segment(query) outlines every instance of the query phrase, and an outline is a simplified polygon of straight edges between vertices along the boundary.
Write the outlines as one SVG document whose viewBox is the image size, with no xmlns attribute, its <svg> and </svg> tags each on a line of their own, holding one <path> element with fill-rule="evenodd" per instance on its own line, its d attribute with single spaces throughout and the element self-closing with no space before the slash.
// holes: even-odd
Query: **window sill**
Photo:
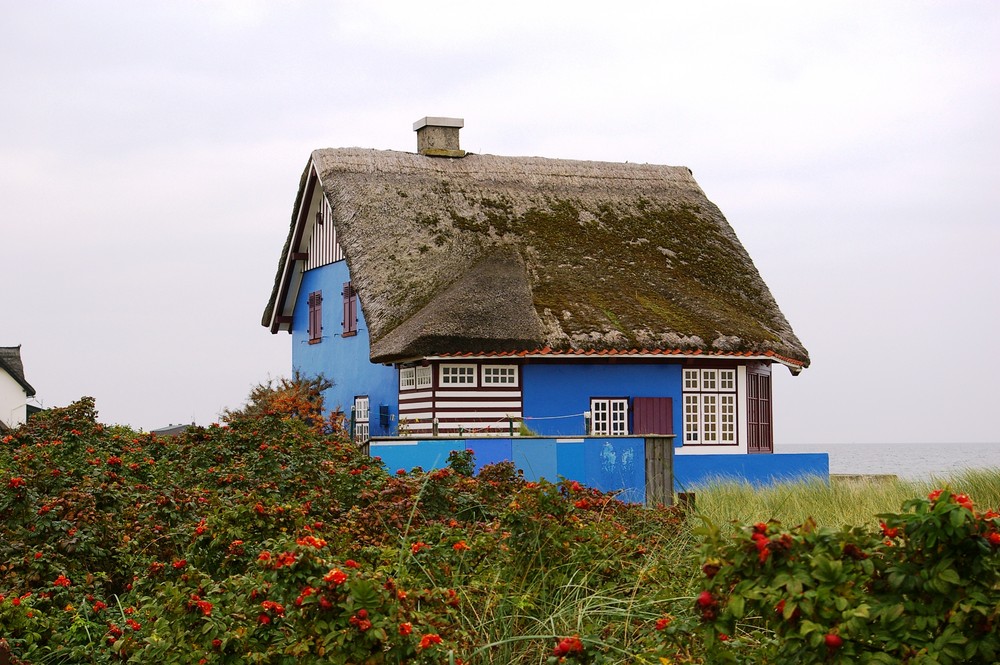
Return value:
<svg viewBox="0 0 1000 665">
<path fill-rule="evenodd" d="M 347 337 L 352 337 L 357 335 L 357 331 L 353 331 L 349 332 L 343 332 L 341 336 L 346 338 Z"/>
<path fill-rule="evenodd" d="M 312 345 L 321 343 L 322 339 L 321 338 L 317 339 L 309 339 L 308 344 Z"/>
</svg>

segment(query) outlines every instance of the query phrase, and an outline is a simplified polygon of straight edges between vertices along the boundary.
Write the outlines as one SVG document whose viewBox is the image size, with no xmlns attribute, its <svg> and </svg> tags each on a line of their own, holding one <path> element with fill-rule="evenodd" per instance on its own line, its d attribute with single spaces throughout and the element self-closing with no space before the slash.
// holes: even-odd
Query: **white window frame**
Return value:
<svg viewBox="0 0 1000 665">
<path fill-rule="evenodd" d="M 356 396 L 354 400 L 354 434 L 355 442 L 360 443 L 364 443 L 369 440 L 370 424 L 370 404 L 368 395 Z"/>
<path fill-rule="evenodd" d="M 482 386 L 518 386 L 518 365 L 484 365 L 482 368 Z"/>
<path fill-rule="evenodd" d="M 439 368 L 439 386 L 477 387 L 477 366 L 473 364 L 442 364 Z"/>
<path fill-rule="evenodd" d="M 429 366 L 417 366 L 415 374 L 415 387 L 419 389 L 422 388 L 430 388 L 432 385 L 432 368 Z"/>
<path fill-rule="evenodd" d="M 683 388 L 683 445 L 738 445 L 737 424 L 737 382 L 735 369 L 704 368 L 706 369 L 684 369 Z"/>
<path fill-rule="evenodd" d="M 591 422 L 591 436 L 625 436 L 629 435 L 628 423 L 629 409 L 628 398 L 591 398 L 590 402 Z"/>
<path fill-rule="evenodd" d="M 416 372 L 414 367 L 407 368 L 400 368 L 399 390 L 411 390 L 415 388 L 415 378 Z"/>
</svg>

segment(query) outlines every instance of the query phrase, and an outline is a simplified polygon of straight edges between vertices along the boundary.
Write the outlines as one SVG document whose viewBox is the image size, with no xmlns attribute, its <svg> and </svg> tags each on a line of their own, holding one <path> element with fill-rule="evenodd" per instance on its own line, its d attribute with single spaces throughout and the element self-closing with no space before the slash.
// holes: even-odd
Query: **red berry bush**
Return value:
<svg viewBox="0 0 1000 665">
<path fill-rule="evenodd" d="M 817 527 L 812 521 L 789 530 L 776 523 L 749 526 L 728 537 L 712 524 L 704 528 L 704 569 L 706 590 L 694 602 L 703 622 L 697 630 L 710 646 L 711 662 L 777 662 L 800 663 L 997 663 L 1000 659 L 1000 517 L 995 511 L 978 512 L 968 496 L 938 489 L 927 498 L 908 501 L 900 514 L 879 515 L 883 520 L 878 531 L 855 527 L 838 530 Z M 719 641 L 719 634 L 741 638 Z"/>
<path fill-rule="evenodd" d="M 670 509 L 645 510 L 575 483 L 526 483 L 509 463 L 488 467 L 474 477 L 471 452 L 455 453 L 449 467 L 429 472 L 391 473 L 350 443 L 335 422 L 322 419 L 321 382 L 297 380 L 255 390 L 247 407 L 227 414 L 223 423 L 167 439 L 99 423 L 92 398 L 41 413 L 0 441 L 0 663 L 357 663 L 616 662 L 656 649 L 672 570 L 657 553 L 680 532 L 682 517 Z"/>
</svg>

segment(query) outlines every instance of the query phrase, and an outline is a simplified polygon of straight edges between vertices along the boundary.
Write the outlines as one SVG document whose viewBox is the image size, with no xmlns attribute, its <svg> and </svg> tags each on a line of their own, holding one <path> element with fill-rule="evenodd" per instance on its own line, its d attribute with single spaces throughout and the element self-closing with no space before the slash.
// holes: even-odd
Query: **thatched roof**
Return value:
<svg viewBox="0 0 1000 665">
<path fill-rule="evenodd" d="M 726 219 L 708 199 L 685 167 L 474 155 L 454 159 L 355 148 L 316 150 L 301 184 L 289 234 L 263 324 L 276 332 L 278 318 L 292 300 L 289 252 L 299 226 L 310 223 L 298 212 L 315 177 L 332 207 L 336 228 L 370 330 L 372 362 L 386 362 L 466 352 L 489 353 L 531 350 L 666 350 L 775 357 L 795 368 L 808 366 L 809 358 Z"/>
<path fill-rule="evenodd" d="M 13 347 L 0 347 L 0 371 L 6 371 L 24 390 L 27 396 L 31 397 L 36 394 L 34 388 L 25 380 L 23 366 L 20 353 L 20 345 Z"/>
</svg>

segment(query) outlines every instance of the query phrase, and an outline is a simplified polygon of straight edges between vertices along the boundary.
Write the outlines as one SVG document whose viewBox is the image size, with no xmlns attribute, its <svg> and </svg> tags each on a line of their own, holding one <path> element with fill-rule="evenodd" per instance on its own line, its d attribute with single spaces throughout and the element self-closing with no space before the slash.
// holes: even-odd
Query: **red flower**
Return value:
<svg viewBox="0 0 1000 665">
<path fill-rule="evenodd" d="M 13 477 L 8 481 L 8 486 L 13 489 L 25 486 L 27 482 L 23 478 L 19 477 Z"/>
<path fill-rule="evenodd" d="M 258 623 L 262 625 L 266 625 L 271 623 L 271 619 L 266 613 L 261 613 L 258 617 Z"/>
<path fill-rule="evenodd" d="M 469 550 L 470 546 L 467 545 L 464 540 L 460 540 L 452 546 L 455 551 Z"/>
<path fill-rule="evenodd" d="M 411 547 L 411 551 L 414 555 L 418 553 L 423 549 L 429 549 L 429 546 L 425 543 L 421 541 L 416 541 Z"/>
<path fill-rule="evenodd" d="M 350 568 L 356 569 L 360 568 L 360 564 L 359 564 L 355 561 L 353 559 L 349 559 L 344 562 L 344 566 Z"/>
<path fill-rule="evenodd" d="M 205 531 L 206 529 L 205 525 L 205 521 L 203 518 L 199 523 L 194 532 L 198 535 L 202 535 Z"/>
<path fill-rule="evenodd" d="M 210 616 L 212 611 L 213 607 L 212 603 L 204 600 L 200 600 L 196 602 L 197 607 L 201 610 L 204 616 Z"/>
<path fill-rule="evenodd" d="M 107 606 L 104 602 L 100 601 L 93 602 L 92 609 L 96 612 L 100 611 L 107 608 Z"/>
<path fill-rule="evenodd" d="M 217 649 L 221 648 L 222 644 L 222 643 L 221 639 L 216 638 L 212 640 L 212 644 L 213 648 L 217 650 Z"/>
<path fill-rule="evenodd" d="M 730 639 L 728 635 L 724 633 L 719 633 L 718 635 L 718 639 L 722 642 L 726 642 Z"/>
<path fill-rule="evenodd" d="M 271 556 L 270 552 L 266 551 L 263 551 L 259 554 L 258 559 L 258 561 L 266 562 L 271 560 Z"/>
<path fill-rule="evenodd" d="M 185 559 L 181 559 L 173 562 L 172 565 L 174 569 L 179 569 L 177 570 L 184 568 L 187 564 L 187 563 Z"/>
<path fill-rule="evenodd" d="M 931 502 L 936 502 L 940 496 L 944 491 L 941 489 L 937 489 L 929 493 L 928 498 Z"/>
<path fill-rule="evenodd" d="M 106 459 L 106 464 L 110 466 L 122 466 L 122 459 L 117 456 L 111 456 Z"/>
<path fill-rule="evenodd" d="M 760 534 L 766 534 L 768 528 L 766 523 L 756 523 L 753 527 L 755 533 Z"/>
<path fill-rule="evenodd" d="M 338 586 L 347 581 L 348 577 L 346 573 L 338 569 L 333 569 L 324 576 L 324 581 Z"/>
<path fill-rule="evenodd" d="M 420 641 L 419 646 L 422 649 L 428 649 L 431 645 L 440 644 L 442 641 L 441 637 L 436 634 L 432 633 L 423 636 Z"/>
<path fill-rule="evenodd" d="M 1000 547 L 1000 533 L 996 532 L 993 532 L 988 535 L 987 540 L 995 547 Z"/>
<path fill-rule="evenodd" d="M 57 586 L 67 587 L 71 585 L 71 582 L 65 575 L 61 574 L 54 580 L 53 584 Z"/>
<path fill-rule="evenodd" d="M 966 494 L 962 493 L 954 496 L 954 498 L 957 504 L 973 512 L 973 503 L 970 498 Z"/>
<path fill-rule="evenodd" d="M 297 544 L 301 546 L 309 546 L 318 549 L 325 547 L 327 543 L 324 539 L 318 538 L 308 534 L 307 536 L 297 539 Z"/>
<path fill-rule="evenodd" d="M 561 658 L 573 653 L 582 653 L 584 650 L 584 645 L 578 636 L 573 636 L 562 639 L 557 645 L 553 651 L 553 656 Z"/>
<path fill-rule="evenodd" d="M 668 617 L 663 617 L 659 618 L 656 622 L 656 630 L 661 631 L 668 627 L 672 621 L 672 617 L 666 616 Z"/>
<path fill-rule="evenodd" d="M 411 634 L 413 629 L 412 624 L 413 623 L 406 622 L 399 624 L 398 632 L 402 636 L 407 636 Z"/>
<path fill-rule="evenodd" d="M 880 524 L 883 535 L 889 538 L 893 538 L 898 536 L 899 529 L 896 527 L 889 528 L 883 520 Z"/>
</svg>

